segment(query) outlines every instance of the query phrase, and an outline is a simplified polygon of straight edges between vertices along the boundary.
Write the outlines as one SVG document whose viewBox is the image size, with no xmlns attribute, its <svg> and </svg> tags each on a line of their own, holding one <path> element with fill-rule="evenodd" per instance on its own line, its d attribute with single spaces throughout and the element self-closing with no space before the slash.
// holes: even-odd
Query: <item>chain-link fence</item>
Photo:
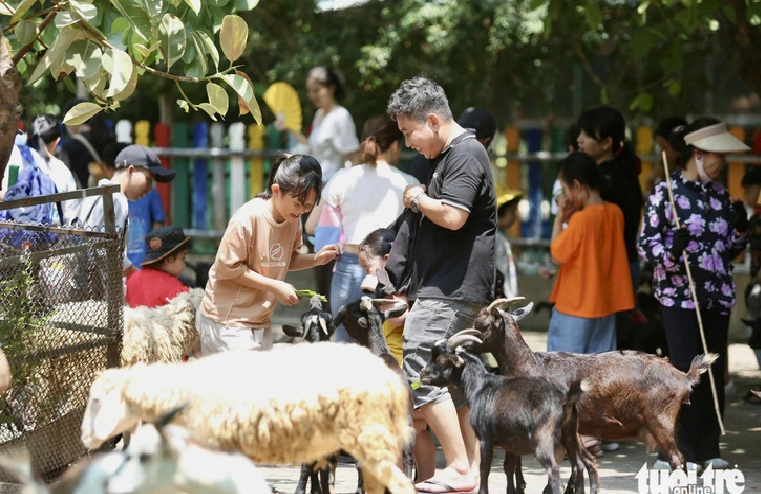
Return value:
<svg viewBox="0 0 761 494">
<path fill-rule="evenodd" d="M 46 480 L 54 480 L 70 463 L 87 453 L 80 441 L 80 426 L 90 386 L 97 371 L 119 365 L 123 320 L 123 300 L 122 267 L 124 231 L 114 231 L 113 219 L 106 228 L 96 231 L 0 221 L 0 342 L 10 365 L 12 376 L 11 388 L 0 396 L 0 455 L 14 456 L 22 446 L 28 449 L 34 465 Z M 74 195 L 103 195 L 106 217 L 114 218 L 109 187 L 73 193 L 27 199 L 26 204 Z M 0 469 L 0 482 L 16 482 L 15 478 Z M 18 200 L 0 204 L 0 210 L 10 209 Z"/>
</svg>

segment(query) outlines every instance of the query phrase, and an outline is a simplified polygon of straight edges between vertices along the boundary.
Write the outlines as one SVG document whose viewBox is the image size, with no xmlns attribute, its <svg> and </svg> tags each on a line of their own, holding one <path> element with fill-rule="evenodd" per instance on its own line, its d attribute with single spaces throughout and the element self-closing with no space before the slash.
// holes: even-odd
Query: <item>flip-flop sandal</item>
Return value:
<svg viewBox="0 0 761 494">
<path fill-rule="evenodd" d="M 744 395 L 743 400 L 745 403 L 757 405 L 761 405 L 761 397 L 753 393 L 754 392 L 750 390 Z"/>
<path fill-rule="evenodd" d="M 462 494 L 469 494 L 475 492 L 478 486 L 471 488 L 460 488 L 458 489 L 444 482 L 432 479 L 428 479 L 419 483 L 415 485 L 416 490 L 418 493 L 431 494 L 449 494 L 453 493 Z M 439 486 L 445 489 L 441 491 L 432 491 L 420 490 L 418 486 L 421 484 L 427 484 Z"/>
</svg>

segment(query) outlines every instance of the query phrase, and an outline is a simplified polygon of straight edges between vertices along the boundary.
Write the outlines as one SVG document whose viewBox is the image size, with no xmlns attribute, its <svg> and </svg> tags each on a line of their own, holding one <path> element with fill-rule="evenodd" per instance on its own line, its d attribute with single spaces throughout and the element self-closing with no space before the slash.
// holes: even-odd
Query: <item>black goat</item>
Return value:
<svg viewBox="0 0 761 494">
<path fill-rule="evenodd" d="M 336 326 L 343 324 L 348 334 L 360 344 L 366 347 L 375 355 L 379 356 L 389 368 L 397 372 L 402 380 L 406 381 L 402 370 L 398 362 L 389 349 L 382 330 L 382 325 L 385 319 L 400 317 L 407 309 L 407 304 L 394 299 L 374 299 L 364 296 L 358 300 L 342 306 L 339 310 L 334 322 Z M 402 453 L 403 469 L 408 478 L 413 478 L 414 460 L 412 452 L 414 444 L 405 445 Z M 411 392 L 408 410 L 410 424 L 412 424 L 413 403 Z M 381 311 L 378 306 L 393 304 L 390 308 Z"/>
<path fill-rule="evenodd" d="M 689 403 L 690 390 L 718 357 L 714 354 L 699 355 L 693 361 L 687 374 L 679 371 L 667 360 L 654 355 L 631 351 L 616 351 L 593 354 L 578 354 L 563 352 L 533 352 L 521 336 L 517 322 L 531 311 L 532 304 L 509 313 L 502 310 L 522 298 L 497 300 L 482 310 L 474 322 L 475 329 L 483 335 L 483 345 L 476 345 L 477 352 L 491 352 L 498 363 L 501 375 L 510 377 L 529 376 L 558 379 L 568 385 L 582 378 L 590 379 L 591 391 L 583 394 L 579 406 L 579 433 L 610 441 L 637 437 L 650 451 L 657 445 L 666 456 L 673 469 L 684 468 L 684 459 L 675 442 L 675 427 L 678 413 L 682 403 Z"/>
<path fill-rule="evenodd" d="M 508 482 L 507 494 L 517 493 L 513 479 L 518 458 L 522 455 L 533 454 L 546 470 L 549 478 L 547 493 L 560 494 L 561 484 L 558 463 L 567 452 L 572 468 L 572 475 L 566 492 L 584 493 L 583 469 L 588 469 L 591 493 L 596 494 L 599 480 L 594 460 L 582 447 L 577 431 L 577 404 L 582 393 L 581 381 L 577 380 L 570 387 L 549 378 L 528 377 L 510 378 L 490 374 L 480 359 L 466 352 L 461 345 L 469 343 L 482 344 L 481 340 L 474 335 L 475 331 L 469 330 L 455 335 L 449 339 L 436 342 L 432 350 L 432 361 L 422 370 L 421 379 L 424 384 L 458 386 L 463 393 L 470 408 L 470 422 L 481 445 L 481 482 L 479 494 L 488 494 L 488 481 L 495 445 L 504 448 L 506 454 L 504 464 Z"/>
<path fill-rule="evenodd" d="M 283 333 L 294 338 L 302 338 L 309 343 L 329 340 L 335 331 L 332 315 L 328 312 L 324 312 L 319 296 L 313 296 L 310 300 L 310 309 L 301 316 L 301 327 L 282 325 Z M 307 480 L 311 478 L 311 494 L 329 494 L 335 484 L 335 473 L 338 461 L 338 455 L 334 454 L 326 459 L 328 466 L 324 468 L 317 468 L 317 463 L 301 465 L 301 471 L 295 494 L 305 494 Z"/>
</svg>

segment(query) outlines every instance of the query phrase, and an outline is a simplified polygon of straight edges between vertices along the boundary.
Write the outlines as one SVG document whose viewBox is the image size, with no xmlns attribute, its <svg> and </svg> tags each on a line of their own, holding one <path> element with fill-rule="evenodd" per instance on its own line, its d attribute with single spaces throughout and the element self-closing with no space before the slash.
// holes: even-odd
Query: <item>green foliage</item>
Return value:
<svg viewBox="0 0 761 494">
<path fill-rule="evenodd" d="M 46 322 L 53 316 L 54 312 L 47 312 L 42 308 L 36 295 L 38 287 L 36 274 L 38 266 L 30 261 L 25 261 L 14 267 L 15 271 L 12 278 L 0 281 L 0 298 L 3 302 L 0 306 L 0 341 L 2 341 L 2 349 L 11 364 L 13 379 L 13 387 L 0 398 L 0 422 L 13 422 L 22 430 L 24 421 L 19 417 L 18 407 L 11 404 L 29 400 L 30 387 L 38 386 L 43 359 L 34 356 L 36 351 L 41 350 L 40 345 L 43 340 Z"/>
<path fill-rule="evenodd" d="M 258 0 L 112 0 L 101 2 L 90 0 L 24 0 L 5 2 L 0 14 L 10 15 L 10 24 L 4 31 L 11 42 L 14 53 L 22 53 L 16 67 L 30 86 L 44 85 L 44 75 L 69 84 L 71 74 L 81 81 L 97 102 L 98 109 L 90 104 L 73 108 L 64 118 L 67 123 L 81 122 L 99 111 L 118 109 L 136 90 L 138 81 L 148 74 L 168 79 L 176 84 L 183 98 L 180 108 L 203 110 L 213 117 L 218 114 L 224 118 L 229 108 L 227 91 L 234 90 L 246 103 L 256 121 L 260 121 L 261 117 L 251 84 L 248 79 L 235 76 L 236 68 L 233 64 L 247 48 L 248 27 L 245 21 L 234 13 L 254 9 Z M 207 88 L 207 100 L 197 104 L 190 100 L 180 84 L 201 83 Z M 230 67 L 219 71 L 219 45 L 230 62 Z"/>
</svg>

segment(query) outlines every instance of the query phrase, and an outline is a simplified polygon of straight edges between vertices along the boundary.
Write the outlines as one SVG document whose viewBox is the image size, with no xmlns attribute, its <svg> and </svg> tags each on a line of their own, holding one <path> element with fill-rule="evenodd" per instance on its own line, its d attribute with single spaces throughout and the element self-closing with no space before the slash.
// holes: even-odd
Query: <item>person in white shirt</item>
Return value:
<svg viewBox="0 0 761 494">
<path fill-rule="evenodd" d="M 138 145 L 128 145 L 116 157 L 113 177 L 99 180 L 98 186 L 120 184 L 120 191 L 113 196 L 116 229 L 127 229 L 128 207 L 128 199 L 133 200 L 141 198 L 151 190 L 153 180 L 160 182 L 169 182 L 174 178 L 175 173 L 162 165 L 154 151 L 146 146 Z M 101 230 L 105 227 L 103 201 L 101 196 L 91 196 L 83 200 L 78 213 L 78 222 L 81 227 L 91 230 Z M 125 254 L 123 260 L 124 275 L 128 276 L 136 269 Z M 125 242 L 129 234 L 125 232 Z"/>
<path fill-rule="evenodd" d="M 386 228 L 404 211 L 403 196 L 406 185 L 419 184 L 417 179 L 398 170 L 395 165 L 399 160 L 403 136 L 396 123 L 386 116 L 382 115 L 367 120 L 363 129 L 363 141 L 360 148 L 362 164 L 339 170 L 327 184 L 323 190 L 320 204 L 314 209 L 305 226 L 307 233 L 313 233 L 323 208 L 329 206 L 340 210 L 342 231 L 346 238 L 344 249 L 338 260 L 331 284 L 329 301 L 334 315 L 342 305 L 355 301 L 363 295 L 360 286 L 365 274 L 358 260 L 358 246 L 368 234 L 380 228 Z M 340 325 L 335 334 L 335 341 L 353 341 Z"/>
<path fill-rule="evenodd" d="M 312 124 L 311 132 L 308 138 L 298 131 L 292 129 L 288 130 L 298 143 L 309 146 L 303 154 L 309 154 L 316 158 L 321 165 L 324 181 L 328 181 L 338 170 L 344 167 L 347 161 L 357 163 L 357 152 L 359 148 L 355 123 L 350 113 L 341 104 L 345 98 L 346 92 L 342 77 L 335 70 L 325 67 L 314 67 L 309 72 L 306 83 L 308 97 L 317 109 Z M 284 130 L 284 121 L 279 120 L 274 123 L 279 130 Z"/>
<path fill-rule="evenodd" d="M 53 114 L 39 114 L 34 117 L 29 128 L 27 141 L 28 145 L 36 151 L 32 153 L 40 169 L 53 180 L 59 193 L 77 191 L 77 182 L 69 169 L 56 155 L 57 147 L 61 139 L 61 128 L 60 121 Z M 69 225 L 76 216 L 80 199 L 62 201 L 63 217 L 60 224 Z"/>
</svg>

